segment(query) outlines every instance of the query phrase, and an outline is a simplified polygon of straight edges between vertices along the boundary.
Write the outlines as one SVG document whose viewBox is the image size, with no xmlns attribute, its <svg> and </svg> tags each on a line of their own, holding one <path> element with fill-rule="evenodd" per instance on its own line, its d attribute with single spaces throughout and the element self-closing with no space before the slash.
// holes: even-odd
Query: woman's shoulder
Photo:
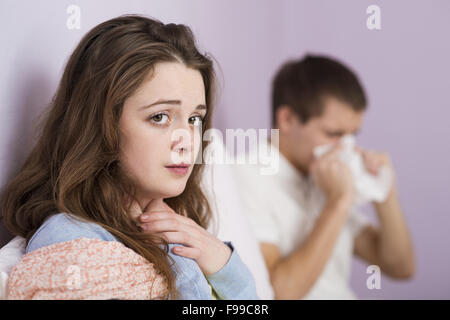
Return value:
<svg viewBox="0 0 450 320">
<path fill-rule="evenodd" d="M 84 238 L 97 239 L 108 241 L 118 241 L 115 237 L 101 226 L 95 223 L 83 221 L 79 218 L 67 213 L 59 213 L 51 216 L 44 221 L 44 222 L 31 238 L 26 247 L 26 253 L 36 250 L 43 247 L 58 243 Z"/>
</svg>

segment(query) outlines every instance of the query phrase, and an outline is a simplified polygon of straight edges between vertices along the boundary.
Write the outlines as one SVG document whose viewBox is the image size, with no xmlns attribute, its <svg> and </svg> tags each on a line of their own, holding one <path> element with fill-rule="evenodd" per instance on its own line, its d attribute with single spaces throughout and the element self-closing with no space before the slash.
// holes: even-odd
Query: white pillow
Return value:
<svg viewBox="0 0 450 320">
<path fill-rule="evenodd" d="M 270 283 L 269 273 L 267 269 L 257 240 L 253 233 L 242 205 L 240 196 L 237 191 L 236 182 L 233 175 L 237 174 L 233 164 L 206 164 L 202 184 L 213 211 L 213 222 L 208 229 L 223 241 L 231 241 L 239 254 L 242 260 L 247 266 L 254 277 L 258 296 L 262 299 L 269 300 L 274 298 L 273 288 Z M 208 152 L 214 153 L 218 158 L 222 157 L 226 151 L 219 136 L 213 134 L 211 143 Z"/>
<path fill-rule="evenodd" d="M 17 236 L 0 249 L 0 300 L 5 299 L 8 277 L 14 266 L 20 261 L 22 257 L 25 253 L 26 245 L 26 239 Z"/>
</svg>

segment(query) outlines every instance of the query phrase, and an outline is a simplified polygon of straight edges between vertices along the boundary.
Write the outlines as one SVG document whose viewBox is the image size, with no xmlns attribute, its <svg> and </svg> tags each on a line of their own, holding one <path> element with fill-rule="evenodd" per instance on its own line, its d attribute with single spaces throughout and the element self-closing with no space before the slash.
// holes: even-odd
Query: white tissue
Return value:
<svg viewBox="0 0 450 320">
<path fill-rule="evenodd" d="M 377 175 L 372 174 L 366 170 L 362 157 L 354 148 L 355 146 L 355 137 L 352 135 L 347 135 L 341 138 L 340 143 L 344 146 L 339 156 L 342 162 L 348 166 L 353 176 L 356 192 L 355 205 L 361 205 L 373 201 L 378 202 L 382 202 L 386 199 L 391 187 L 392 179 L 392 173 L 388 167 L 386 166 L 381 167 Z M 334 147 L 331 145 L 322 145 L 315 148 L 313 152 L 316 158 L 320 157 Z"/>
</svg>

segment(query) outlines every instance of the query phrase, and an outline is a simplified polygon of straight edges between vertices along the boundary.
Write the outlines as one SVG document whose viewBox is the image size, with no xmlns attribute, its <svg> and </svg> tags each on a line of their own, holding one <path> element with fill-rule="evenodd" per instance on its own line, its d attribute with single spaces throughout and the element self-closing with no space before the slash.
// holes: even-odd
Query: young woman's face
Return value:
<svg viewBox="0 0 450 320">
<path fill-rule="evenodd" d="M 154 71 L 150 73 L 135 93 L 125 101 L 119 125 L 121 133 L 121 168 L 135 180 L 137 188 L 137 196 L 141 205 L 145 205 L 146 201 L 157 198 L 167 198 L 176 196 L 182 193 L 192 169 L 201 144 L 201 124 L 206 112 L 205 92 L 203 79 L 199 71 L 186 67 L 183 63 L 173 62 L 164 62 L 155 65 Z M 189 166 L 183 168 L 170 168 L 169 166 L 179 165 L 183 163 Z"/>
</svg>

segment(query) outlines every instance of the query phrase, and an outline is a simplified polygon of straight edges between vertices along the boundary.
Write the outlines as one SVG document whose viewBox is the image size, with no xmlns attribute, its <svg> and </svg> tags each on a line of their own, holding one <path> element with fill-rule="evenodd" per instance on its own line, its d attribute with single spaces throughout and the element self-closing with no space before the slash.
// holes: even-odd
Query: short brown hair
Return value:
<svg viewBox="0 0 450 320">
<path fill-rule="evenodd" d="M 272 88 L 272 126 L 276 127 L 276 110 L 282 105 L 289 105 L 299 117 L 302 122 L 306 123 L 310 118 L 321 115 L 323 111 L 323 98 L 330 96 L 337 98 L 349 104 L 354 111 L 365 111 L 367 104 L 367 100 L 363 88 L 354 72 L 340 62 L 325 56 L 314 56 L 308 54 L 300 60 L 292 60 L 285 63 L 278 71 L 273 79 Z"/>
</svg>

